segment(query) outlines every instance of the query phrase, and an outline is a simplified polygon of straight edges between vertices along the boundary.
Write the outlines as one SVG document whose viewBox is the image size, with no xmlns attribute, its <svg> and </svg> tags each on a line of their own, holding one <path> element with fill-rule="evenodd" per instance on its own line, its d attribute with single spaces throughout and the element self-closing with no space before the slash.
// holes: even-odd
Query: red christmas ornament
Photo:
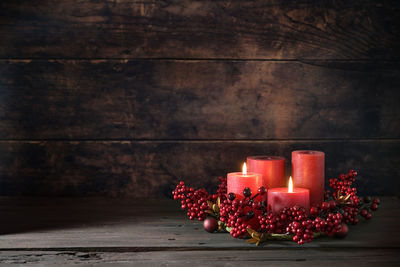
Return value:
<svg viewBox="0 0 400 267">
<path fill-rule="evenodd" d="M 204 228 L 206 231 L 211 233 L 217 230 L 218 226 L 218 220 L 217 222 L 216 218 L 210 216 L 206 218 L 203 223 Z"/>
<path fill-rule="evenodd" d="M 340 230 L 339 230 L 335 233 L 335 237 L 339 238 L 343 238 L 346 237 L 349 231 L 349 229 L 347 225 L 348 224 L 341 224 L 341 226 Z"/>
</svg>

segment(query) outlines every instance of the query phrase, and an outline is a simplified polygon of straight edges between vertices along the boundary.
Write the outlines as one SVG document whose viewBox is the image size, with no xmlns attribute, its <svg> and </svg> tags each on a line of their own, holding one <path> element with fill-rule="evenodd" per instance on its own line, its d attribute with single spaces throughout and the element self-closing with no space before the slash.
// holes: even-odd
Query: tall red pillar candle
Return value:
<svg viewBox="0 0 400 267">
<path fill-rule="evenodd" d="M 292 151 L 292 175 L 294 184 L 299 187 L 308 188 L 310 191 L 310 205 L 318 204 L 322 203 L 324 199 L 324 189 L 325 167 L 325 156 L 324 152 L 316 151 L 304 150 Z"/>
<path fill-rule="evenodd" d="M 263 185 L 262 179 L 262 175 L 258 173 L 251 172 L 247 172 L 246 164 L 244 162 L 242 172 L 233 172 L 227 174 L 227 193 L 235 193 L 237 199 L 244 199 L 243 191 L 246 187 L 250 188 L 253 196 L 258 193 L 258 189 Z M 260 196 L 256 198 L 261 199 Z"/>
<path fill-rule="evenodd" d="M 281 157 L 273 156 L 247 156 L 247 162 L 249 171 L 262 174 L 263 185 L 266 189 L 278 187 L 283 187 L 285 184 L 285 158 Z"/>
<path fill-rule="evenodd" d="M 305 188 L 294 188 L 292 182 L 292 178 L 289 181 L 289 187 L 272 188 L 267 191 L 268 207 L 272 212 L 277 213 L 281 210 L 286 207 L 292 207 L 296 205 L 300 206 L 305 208 L 307 214 L 309 214 L 310 206 L 309 194 L 309 190 Z"/>
</svg>

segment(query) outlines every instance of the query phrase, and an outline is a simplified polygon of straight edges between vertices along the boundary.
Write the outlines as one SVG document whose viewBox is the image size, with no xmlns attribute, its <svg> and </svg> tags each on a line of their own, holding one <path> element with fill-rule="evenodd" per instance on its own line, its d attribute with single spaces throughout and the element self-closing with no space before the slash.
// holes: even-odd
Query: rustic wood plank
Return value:
<svg viewBox="0 0 400 267">
<path fill-rule="evenodd" d="M 202 222 L 188 220 L 183 212 L 179 210 L 178 203 L 168 199 L 135 201 L 116 199 L 82 198 L 1 198 L 0 199 L 0 212 L 2 219 L 0 223 L 1 236 L 0 251 L 39 251 L 115 252 L 200 251 L 212 251 L 216 252 L 235 250 L 258 250 L 267 251 L 271 249 L 305 250 L 314 248 L 327 249 L 338 249 L 342 252 L 368 248 L 371 253 L 375 249 L 400 249 L 399 244 L 400 232 L 398 226 L 400 210 L 400 198 L 389 197 L 383 198 L 379 209 L 370 221 L 360 220 L 359 225 L 350 227 L 349 235 L 344 239 L 338 239 L 325 237 L 317 239 L 302 246 L 290 241 L 276 241 L 268 242 L 259 247 L 239 239 L 234 239 L 228 234 L 209 234 L 202 229 Z"/>
<path fill-rule="evenodd" d="M 64 266 L 68 265 L 81 266 L 90 266 L 94 265 L 99 266 L 127 266 L 182 266 L 187 267 L 188 265 L 197 266 L 243 266 L 257 266 L 270 264 L 274 266 L 315 266 L 332 265 L 344 267 L 349 266 L 397 266 L 400 259 L 399 249 L 378 249 L 370 250 L 350 249 L 352 250 L 347 249 L 323 250 L 317 249 L 297 250 L 279 250 L 247 251 L 234 250 L 230 251 L 191 251 L 177 252 L 173 251 L 163 252 L 129 252 L 121 253 L 99 252 L 87 252 L 65 251 L 61 252 L 41 251 L 12 251 L 0 252 L 0 264 L 5 267 L 17 264 L 24 264 L 24 266 L 36 266 L 39 264 L 46 266 Z"/>
<path fill-rule="evenodd" d="M 11 1 L 0 2 L 0 57 L 5 58 L 189 58 L 249 58 L 284 59 L 312 58 L 329 59 L 388 59 L 399 58 L 400 39 L 398 14 L 400 10 L 398 1 L 383 0 L 331 1 L 280 1 L 276 0 L 260 1 L 196 1 L 168 0 L 157 2 L 147 0 L 135 1 L 128 0 L 118 1 L 81 1 L 57 0 Z"/>
<path fill-rule="evenodd" d="M 306 63 L 290 62 L 228 61 L 193 61 L 79 60 L 0 61 L 0 84 L 2 105 L 0 105 L 0 137 L 4 139 L 198 139 L 265 139 L 400 138 L 400 107 L 398 103 L 400 96 L 400 63 L 334 62 L 310 62 Z"/>
<path fill-rule="evenodd" d="M 289 176 L 291 151 L 299 149 L 323 150 L 326 154 L 326 180 L 350 169 L 359 170 L 360 178 L 357 185 L 361 194 L 399 195 L 399 169 L 392 166 L 400 166 L 400 158 L 398 152 L 400 148 L 400 140 L 340 141 L 312 141 L 141 141 L 0 141 L 0 195 L 24 194 L 29 195 L 75 196 L 98 195 L 139 198 L 143 197 L 168 196 L 173 186 L 182 179 L 196 187 L 204 186 L 211 191 L 216 186 L 216 176 L 225 176 L 227 172 L 238 170 L 247 155 L 262 155 L 268 154 L 285 156 L 287 160 L 287 172 Z"/>
</svg>

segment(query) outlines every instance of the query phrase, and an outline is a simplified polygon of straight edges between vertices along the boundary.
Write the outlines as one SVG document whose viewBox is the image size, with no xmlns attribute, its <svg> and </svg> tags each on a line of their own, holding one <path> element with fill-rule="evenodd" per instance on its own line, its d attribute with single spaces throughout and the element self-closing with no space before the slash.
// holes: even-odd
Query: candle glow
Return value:
<svg viewBox="0 0 400 267">
<path fill-rule="evenodd" d="M 289 179 L 288 189 L 288 193 L 293 193 L 293 183 L 291 175 Z"/>
<path fill-rule="evenodd" d="M 268 206 L 273 213 L 278 213 L 285 207 L 291 207 L 297 205 L 305 208 L 307 214 L 309 214 L 310 207 L 309 196 L 309 189 L 303 188 L 298 187 L 294 188 L 292 179 L 290 176 L 288 184 L 288 187 L 272 188 L 267 190 L 267 200 Z"/>
<path fill-rule="evenodd" d="M 263 184 L 262 175 L 258 173 L 247 171 L 246 163 L 243 163 L 241 172 L 232 172 L 227 174 L 227 193 L 234 193 L 237 199 L 244 199 L 243 191 L 247 186 L 254 195 Z M 256 197 L 257 201 L 266 200 L 266 193 L 263 197 L 260 195 Z"/>
</svg>

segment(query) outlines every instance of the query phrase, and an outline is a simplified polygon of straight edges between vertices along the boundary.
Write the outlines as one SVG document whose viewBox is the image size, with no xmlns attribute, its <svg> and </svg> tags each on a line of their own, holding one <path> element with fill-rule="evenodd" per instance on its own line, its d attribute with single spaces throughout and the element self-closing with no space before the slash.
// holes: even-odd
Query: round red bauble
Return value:
<svg viewBox="0 0 400 267">
<path fill-rule="evenodd" d="M 215 231 L 216 230 L 217 230 L 218 225 L 218 221 L 213 217 L 208 217 L 204 220 L 203 224 L 204 228 L 206 231 L 211 233 Z"/>
<path fill-rule="evenodd" d="M 335 233 L 335 237 L 339 238 L 343 238 L 346 237 L 349 231 L 349 229 L 347 225 L 348 224 L 344 224 L 344 222 L 341 226 L 341 229 Z"/>
</svg>

